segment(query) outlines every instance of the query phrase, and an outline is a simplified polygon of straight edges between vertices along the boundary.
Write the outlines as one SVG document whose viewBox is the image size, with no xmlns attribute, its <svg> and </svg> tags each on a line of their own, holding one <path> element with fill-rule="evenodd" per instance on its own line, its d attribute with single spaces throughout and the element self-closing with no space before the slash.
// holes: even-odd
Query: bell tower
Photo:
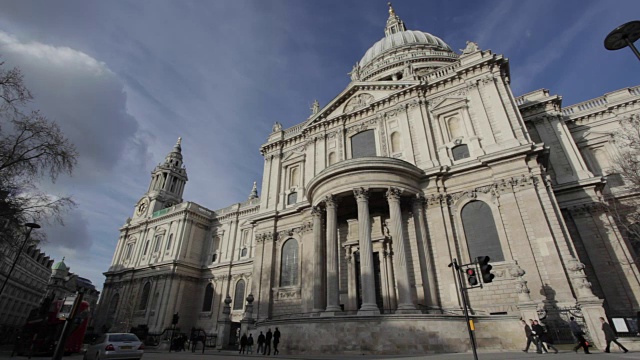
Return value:
<svg viewBox="0 0 640 360">
<path fill-rule="evenodd" d="M 181 138 L 179 137 L 171 152 L 167 155 L 163 163 L 161 163 L 153 170 L 150 185 L 146 194 L 138 203 L 135 210 L 134 217 L 148 217 L 156 211 L 181 203 L 185 185 L 188 180 L 185 168 L 183 164 L 183 159 L 181 151 Z"/>
</svg>

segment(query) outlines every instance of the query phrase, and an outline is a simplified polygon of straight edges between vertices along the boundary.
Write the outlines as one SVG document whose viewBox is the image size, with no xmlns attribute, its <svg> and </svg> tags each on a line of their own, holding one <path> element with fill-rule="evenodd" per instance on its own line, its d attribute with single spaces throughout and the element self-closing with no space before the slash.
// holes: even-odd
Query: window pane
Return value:
<svg viewBox="0 0 640 360">
<path fill-rule="evenodd" d="M 460 159 L 467 158 L 471 155 L 469 153 L 468 146 L 464 144 L 463 145 L 459 145 L 454 147 L 451 149 L 453 157 L 454 160 L 458 160 Z"/>
<path fill-rule="evenodd" d="M 139 310 L 145 310 L 147 306 L 149 296 L 150 288 L 150 284 L 148 281 L 144 286 L 141 297 L 140 301 Z"/>
<path fill-rule="evenodd" d="M 211 311 L 212 306 L 213 294 L 213 288 L 211 284 L 208 284 L 205 290 L 205 292 L 202 310 L 203 312 L 207 312 Z"/>
<path fill-rule="evenodd" d="M 295 204 L 297 201 L 297 192 L 293 192 L 288 195 L 287 202 L 288 205 Z"/>
<path fill-rule="evenodd" d="M 461 212 L 461 216 L 470 256 L 471 260 L 479 256 L 489 256 L 491 261 L 504 261 L 504 257 L 491 209 L 487 204 L 481 201 L 473 201 L 464 206 Z"/>
<path fill-rule="evenodd" d="M 244 280 L 239 280 L 236 285 L 236 288 L 234 298 L 234 302 L 233 309 L 235 310 L 239 310 L 243 309 L 244 301 L 244 294 L 245 284 Z"/>
<path fill-rule="evenodd" d="M 298 284 L 298 245 L 296 239 L 290 239 L 285 242 L 282 251 L 282 260 L 281 269 L 280 286 L 284 287 L 289 286 L 293 286 Z"/>
<path fill-rule="evenodd" d="M 375 142 L 374 130 L 367 130 L 354 135 L 351 139 L 352 154 L 352 158 L 369 157 L 373 157 L 377 156 Z"/>
</svg>

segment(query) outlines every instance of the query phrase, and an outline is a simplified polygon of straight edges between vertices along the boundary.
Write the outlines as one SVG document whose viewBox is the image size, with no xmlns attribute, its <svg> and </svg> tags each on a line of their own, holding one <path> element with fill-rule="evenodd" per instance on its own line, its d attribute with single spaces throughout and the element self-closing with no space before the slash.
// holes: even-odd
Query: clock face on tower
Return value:
<svg viewBox="0 0 640 360">
<path fill-rule="evenodd" d="M 145 213 L 148 207 L 148 201 L 146 198 L 142 200 L 138 204 L 136 212 L 137 215 L 141 215 Z"/>
</svg>

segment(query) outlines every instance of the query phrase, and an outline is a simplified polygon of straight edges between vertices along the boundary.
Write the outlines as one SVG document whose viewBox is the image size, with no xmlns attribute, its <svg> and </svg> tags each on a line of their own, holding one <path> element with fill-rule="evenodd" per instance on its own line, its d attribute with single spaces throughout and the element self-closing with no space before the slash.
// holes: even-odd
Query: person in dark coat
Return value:
<svg viewBox="0 0 640 360">
<path fill-rule="evenodd" d="M 260 333 L 257 339 L 257 348 L 256 352 L 257 354 L 264 353 L 264 347 L 265 339 L 265 335 L 264 335 L 261 330 Z"/>
<path fill-rule="evenodd" d="M 580 326 L 576 321 L 574 317 L 570 317 L 569 325 L 573 335 L 578 342 L 572 350 L 577 353 L 579 348 L 583 348 L 585 354 L 590 354 L 588 349 L 588 345 L 584 336 L 584 332 L 581 330 Z"/>
<path fill-rule="evenodd" d="M 607 323 L 603 317 L 599 317 L 602 324 L 602 331 L 604 332 L 606 343 L 606 347 L 604 351 L 604 352 L 609 353 L 610 351 L 610 346 L 611 342 L 614 342 L 619 348 L 623 350 L 624 353 L 627 353 L 628 351 L 626 348 L 617 341 L 615 332 L 614 331 L 611 327 L 609 323 Z"/>
<path fill-rule="evenodd" d="M 272 335 L 273 335 L 270 328 L 269 328 L 265 336 L 265 344 L 264 348 L 263 355 L 270 355 L 271 349 L 271 345 Z"/>
<path fill-rule="evenodd" d="M 548 352 L 543 343 L 541 339 L 541 337 L 543 330 L 537 329 L 536 326 L 537 325 L 541 327 L 537 322 L 538 321 L 534 320 L 530 319 L 531 326 L 533 338 L 534 343 L 536 344 L 537 352 L 538 354 L 547 353 L 549 353 Z"/>
<path fill-rule="evenodd" d="M 527 341 L 525 349 L 521 350 L 524 352 L 528 352 L 528 350 L 530 346 L 534 341 L 531 328 L 527 323 L 525 320 L 521 320 L 522 325 L 524 325 L 524 329 Z"/>
<path fill-rule="evenodd" d="M 244 334 L 243 334 L 240 340 L 240 349 L 239 353 L 242 354 L 246 353 L 245 352 L 246 347 L 248 340 L 246 333 Z"/>
<path fill-rule="evenodd" d="M 280 336 L 281 336 L 280 332 L 276 326 L 275 331 L 273 334 L 273 339 L 274 355 L 276 355 L 279 353 L 278 346 L 278 345 L 280 341 Z"/>
<path fill-rule="evenodd" d="M 539 341 L 541 342 L 541 346 L 544 350 L 545 343 L 547 348 L 548 349 L 553 349 L 557 355 L 558 351 L 553 345 L 553 341 L 550 335 L 542 325 L 536 320 L 534 320 L 534 325 L 533 329 L 538 335 Z"/>
<path fill-rule="evenodd" d="M 249 334 L 249 336 L 247 340 L 247 353 L 249 354 L 253 354 L 253 349 L 254 339 L 252 336 L 252 334 Z"/>
</svg>

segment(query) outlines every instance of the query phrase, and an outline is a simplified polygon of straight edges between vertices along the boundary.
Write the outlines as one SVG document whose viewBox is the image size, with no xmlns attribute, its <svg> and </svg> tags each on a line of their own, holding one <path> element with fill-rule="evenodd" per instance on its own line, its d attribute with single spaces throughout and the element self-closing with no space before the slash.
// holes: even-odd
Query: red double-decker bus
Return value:
<svg viewBox="0 0 640 360">
<path fill-rule="evenodd" d="M 48 311 L 44 313 L 38 309 L 34 309 L 31 313 L 24 327 L 17 348 L 18 355 L 46 355 L 53 354 L 58 340 L 63 330 L 64 324 L 72 309 L 76 296 L 72 295 L 63 300 L 58 300 L 52 301 Z M 85 301 L 81 301 L 77 314 L 75 318 L 69 325 L 71 329 L 65 343 L 64 353 L 76 353 L 81 351 L 85 334 L 89 320 L 89 303 Z"/>
</svg>

